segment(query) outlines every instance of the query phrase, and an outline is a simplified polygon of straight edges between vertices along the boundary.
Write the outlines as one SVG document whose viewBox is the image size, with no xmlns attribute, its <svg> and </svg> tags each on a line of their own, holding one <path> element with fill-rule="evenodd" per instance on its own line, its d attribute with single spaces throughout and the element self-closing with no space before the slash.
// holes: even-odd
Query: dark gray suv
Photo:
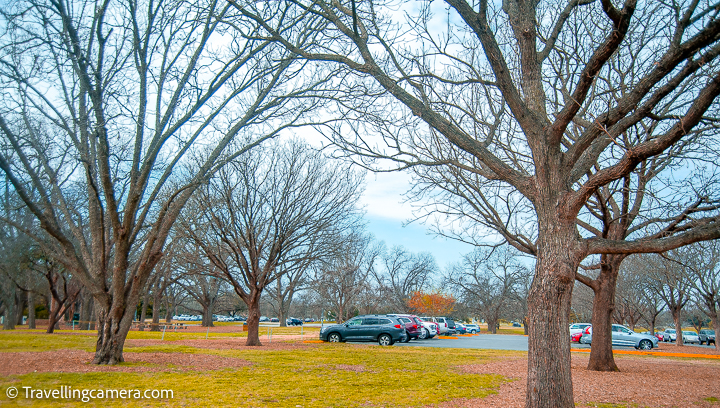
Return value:
<svg viewBox="0 0 720 408">
<path fill-rule="evenodd" d="M 391 345 L 398 341 L 403 341 L 407 335 L 403 324 L 394 317 L 383 315 L 366 315 L 354 317 L 342 324 L 331 325 L 323 327 L 320 332 L 320 340 L 331 342 L 358 341 L 376 341 L 383 346 Z"/>
</svg>

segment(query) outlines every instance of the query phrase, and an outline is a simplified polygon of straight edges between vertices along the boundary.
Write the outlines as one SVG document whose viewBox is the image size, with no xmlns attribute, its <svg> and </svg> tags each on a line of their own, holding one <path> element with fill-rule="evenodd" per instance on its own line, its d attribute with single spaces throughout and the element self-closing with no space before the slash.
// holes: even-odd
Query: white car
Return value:
<svg viewBox="0 0 720 408">
<path fill-rule="evenodd" d="M 449 331 L 447 321 L 448 320 L 444 317 L 421 317 L 421 320 L 428 322 L 432 322 L 437 323 L 438 329 L 438 334 L 440 335 L 445 334 Z"/>
<path fill-rule="evenodd" d="M 578 333 L 582 333 L 584 329 L 592 325 L 589 323 L 574 323 L 569 326 L 570 337 L 571 336 Z"/>
<path fill-rule="evenodd" d="M 682 331 L 682 335 L 683 343 L 689 343 L 687 344 L 693 343 L 700 344 L 700 340 L 699 337 L 697 333 L 693 331 Z"/>
<path fill-rule="evenodd" d="M 672 342 L 676 341 L 676 330 L 674 329 L 666 329 L 664 332 L 663 336 L 663 340 L 664 342 L 668 342 L 668 341 Z"/>
</svg>

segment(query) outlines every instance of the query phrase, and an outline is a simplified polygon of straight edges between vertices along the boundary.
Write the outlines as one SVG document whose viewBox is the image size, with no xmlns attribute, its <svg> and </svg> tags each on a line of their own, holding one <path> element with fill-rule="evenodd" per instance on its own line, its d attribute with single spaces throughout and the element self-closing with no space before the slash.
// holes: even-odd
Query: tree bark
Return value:
<svg viewBox="0 0 720 408">
<path fill-rule="evenodd" d="M 203 308 L 202 315 L 202 327 L 214 327 L 213 320 L 214 302 L 213 300 L 210 300 L 206 303 L 201 303 Z"/>
<path fill-rule="evenodd" d="M 93 364 L 104 365 L 113 365 L 124 361 L 123 352 L 124 343 L 132 323 L 135 312 L 134 308 L 128 308 L 120 302 L 104 306 L 99 302 L 95 302 L 100 305 L 95 309 L 98 317 L 98 339 L 96 345 L 96 352 L 93 360 Z"/>
<path fill-rule="evenodd" d="M 153 302 L 152 319 L 150 331 L 160 331 L 159 325 L 160 317 L 160 300 L 158 296 L 154 296 Z"/>
<path fill-rule="evenodd" d="M 587 369 L 597 371 L 620 371 L 614 360 L 612 348 L 612 317 L 615 307 L 616 284 L 620 265 L 624 257 L 607 255 L 602 255 L 601 271 L 596 281 L 596 286 L 592 288 L 594 292 L 592 323 L 592 345 Z"/>
<path fill-rule="evenodd" d="M 256 291 L 255 293 L 251 293 L 248 304 L 248 319 L 247 317 L 248 334 L 246 342 L 246 346 L 260 346 L 262 345 L 259 339 L 259 326 L 260 312 L 259 308 L 260 304 L 260 291 Z"/>
<path fill-rule="evenodd" d="M 574 253 L 575 237 L 574 223 L 563 223 L 558 219 L 553 226 L 553 222 L 541 224 L 538 240 L 538 253 L 535 274 L 528 297 L 529 336 L 528 369 L 526 408 L 543 408 L 548 406 L 574 408 L 571 374 L 570 342 L 568 336 L 569 319 L 572 293 L 575 276 L 580 260 Z M 540 217 L 541 221 L 550 219 L 550 217 Z"/>
<path fill-rule="evenodd" d="M 138 330 L 143 331 L 145 327 L 145 321 L 147 313 L 147 309 L 149 297 L 149 293 L 146 292 L 143 297 L 141 310 L 140 313 Z"/>
<path fill-rule="evenodd" d="M 11 281 L 8 286 L 8 293 L 5 299 L 5 310 L 3 324 L 3 330 L 15 330 L 16 314 L 15 290 L 15 286 Z"/>
<path fill-rule="evenodd" d="M 35 302 L 34 293 L 32 290 L 27 292 L 28 314 L 28 318 L 27 323 L 29 329 L 36 329 L 36 319 Z"/>
<path fill-rule="evenodd" d="M 80 320 L 80 330 L 90 330 L 91 321 L 92 317 L 93 305 L 93 297 L 85 290 L 82 297 L 82 302 Z"/>
<path fill-rule="evenodd" d="M 676 346 L 684 346 L 682 335 L 681 309 L 680 307 L 676 307 L 671 309 L 673 319 L 676 330 Z"/>
</svg>

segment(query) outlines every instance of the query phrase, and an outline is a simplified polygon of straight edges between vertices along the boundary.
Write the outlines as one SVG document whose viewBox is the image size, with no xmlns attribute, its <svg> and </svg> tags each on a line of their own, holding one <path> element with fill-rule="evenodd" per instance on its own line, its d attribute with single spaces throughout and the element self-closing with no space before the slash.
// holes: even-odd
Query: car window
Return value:
<svg viewBox="0 0 720 408">
<path fill-rule="evenodd" d="M 396 318 L 402 323 L 406 324 L 411 322 L 411 320 L 407 318 L 401 317 Z"/>
<path fill-rule="evenodd" d="M 620 327 L 618 326 L 613 325 L 612 327 L 612 331 L 615 332 L 620 332 Z"/>
<path fill-rule="evenodd" d="M 378 323 L 378 319 L 376 318 L 366 318 L 364 319 L 363 320 L 363 325 L 377 325 Z"/>
<path fill-rule="evenodd" d="M 357 326 L 362 324 L 362 319 L 352 319 L 347 322 L 347 326 Z"/>
<path fill-rule="evenodd" d="M 383 325 L 390 325 L 394 323 L 391 320 L 387 319 L 378 319 L 378 324 Z"/>
</svg>

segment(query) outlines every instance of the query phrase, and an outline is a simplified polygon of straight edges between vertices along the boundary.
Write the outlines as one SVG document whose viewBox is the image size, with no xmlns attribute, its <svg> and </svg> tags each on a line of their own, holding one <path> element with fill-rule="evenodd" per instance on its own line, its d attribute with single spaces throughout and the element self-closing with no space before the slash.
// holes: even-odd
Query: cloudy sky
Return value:
<svg viewBox="0 0 720 408">
<path fill-rule="evenodd" d="M 437 236 L 429 235 L 427 226 L 417 222 L 403 227 L 404 223 L 412 218 L 412 209 L 409 203 L 403 203 L 403 195 L 410 187 L 410 178 L 406 173 L 395 172 L 393 173 L 368 173 L 366 177 L 366 190 L 360 202 L 366 212 L 365 218 L 368 222 L 368 230 L 380 241 L 384 241 L 388 248 L 397 245 L 401 245 L 411 252 L 429 252 L 433 254 L 439 267 L 444 270 L 448 263 L 456 262 L 462 254 L 472 251 L 472 246 Z"/>
</svg>

